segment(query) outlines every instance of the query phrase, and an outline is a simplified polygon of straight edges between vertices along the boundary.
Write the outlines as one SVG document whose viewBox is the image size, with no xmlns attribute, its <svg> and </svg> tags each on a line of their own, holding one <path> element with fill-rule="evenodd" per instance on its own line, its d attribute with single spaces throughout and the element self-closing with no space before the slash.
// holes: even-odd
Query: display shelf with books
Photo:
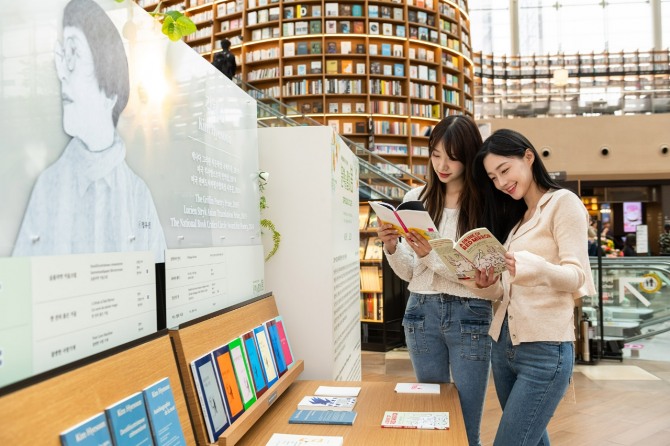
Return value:
<svg viewBox="0 0 670 446">
<path fill-rule="evenodd" d="M 383 246 L 376 230 L 378 223 L 376 215 L 367 202 L 360 202 L 359 207 L 360 256 L 361 268 L 361 295 L 360 299 L 362 348 L 365 350 L 386 351 L 404 344 L 404 334 L 401 323 L 406 299 L 406 284 L 395 275 L 386 261 L 383 257 Z"/>
<path fill-rule="evenodd" d="M 174 440 L 173 444 L 196 444 L 193 430 L 179 372 L 169 334 L 164 330 L 146 337 L 53 370 L 16 384 L 13 388 L 5 387 L 0 394 L 0 419 L 7 420 L 0 431 L 0 444 L 7 445 L 25 444 L 28 438 L 35 438 L 34 443 L 44 444 L 89 445 L 110 444 L 115 425 L 105 415 L 105 409 L 134 395 L 133 403 L 121 405 L 130 419 L 121 424 L 122 430 L 136 440 L 143 436 L 146 444 L 167 444 L 160 440 L 170 438 Z M 167 392 L 171 393 L 169 401 L 165 400 L 160 404 L 167 412 L 138 410 L 138 418 L 129 412 L 133 409 L 142 406 L 142 391 L 161 381 L 161 395 L 167 397 Z M 164 430 L 166 419 L 171 426 Z M 155 443 L 145 437 L 153 435 Z M 39 427 L 39 439 L 34 435 Z M 127 429 L 128 424 L 133 424 L 135 428 Z M 148 407 L 154 407 L 151 400 Z M 119 413 L 109 413 L 116 417 Z M 107 435 L 101 435 L 107 429 Z"/>
<path fill-rule="evenodd" d="M 266 294 L 232 310 L 221 311 L 185 324 L 170 332 L 183 382 L 184 390 L 198 444 L 211 444 L 211 432 L 219 432 L 217 445 L 235 445 L 282 394 L 304 369 L 303 361 L 287 356 L 283 346 L 289 342 L 281 339 L 286 334 L 282 321 L 281 330 L 277 324 L 280 320 L 275 300 L 272 295 Z M 216 407 L 230 414 L 221 416 L 219 424 L 208 424 L 202 411 L 199 389 L 210 388 L 220 402 Z M 234 380 L 239 383 L 241 378 L 245 384 L 239 388 L 234 405 L 228 392 L 235 390 L 229 384 Z M 259 393 L 253 384 L 262 378 L 268 388 Z M 253 345 L 257 346 L 259 356 L 245 354 L 245 350 Z M 262 373 L 254 372 L 254 365 L 262 367 Z M 221 389 L 221 382 L 225 382 L 225 396 Z M 215 428 L 208 431 L 210 425 Z"/>
</svg>

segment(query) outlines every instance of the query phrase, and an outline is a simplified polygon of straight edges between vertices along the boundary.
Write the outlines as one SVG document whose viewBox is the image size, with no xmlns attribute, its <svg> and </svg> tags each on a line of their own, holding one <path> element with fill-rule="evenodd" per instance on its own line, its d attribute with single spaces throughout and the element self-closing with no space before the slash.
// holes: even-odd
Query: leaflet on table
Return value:
<svg viewBox="0 0 670 446">
<path fill-rule="evenodd" d="M 313 424 L 336 425 L 352 425 L 356 418 L 357 413 L 353 411 L 320 410 L 305 410 L 297 409 L 291 416 L 289 419 L 289 424 Z"/>
<path fill-rule="evenodd" d="M 323 386 L 319 386 L 313 395 L 318 396 L 346 397 L 356 397 L 360 394 L 361 387 L 355 387 Z"/>
<path fill-rule="evenodd" d="M 266 446 L 342 446 L 344 440 L 342 436 L 323 436 L 301 435 L 274 433 L 270 439 L 266 444 Z"/>
<path fill-rule="evenodd" d="M 398 393 L 409 393 L 432 394 L 440 394 L 440 384 L 434 383 L 397 383 L 394 390 Z"/>
<path fill-rule="evenodd" d="M 298 409 L 307 410 L 324 410 L 347 411 L 353 410 L 356 403 L 356 397 L 333 397 L 311 396 L 305 396 L 298 404 Z"/>
<path fill-rule="evenodd" d="M 386 411 L 381 422 L 381 426 L 385 428 L 429 429 L 440 430 L 444 430 L 449 429 L 449 412 L 408 412 Z"/>
</svg>

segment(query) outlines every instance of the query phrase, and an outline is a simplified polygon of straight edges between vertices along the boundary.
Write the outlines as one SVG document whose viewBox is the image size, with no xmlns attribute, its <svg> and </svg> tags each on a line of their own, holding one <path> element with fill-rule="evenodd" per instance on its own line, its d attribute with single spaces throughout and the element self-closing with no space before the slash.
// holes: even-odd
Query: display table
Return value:
<svg viewBox="0 0 670 446">
<path fill-rule="evenodd" d="M 453 384 L 441 384 L 441 395 L 419 394 L 397 394 L 394 390 L 395 382 L 339 382 L 317 381 L 295 381 L 285 392 L 238 442 L 238 446 L 264 446 L 274 433 L 338 436 L 344 437 L 344 446 L 364 445 L 369 446 L 387 446 L 413 444 L 424 446 L 436 445 L 467 446 L 468 443 L 457 390 Z M 312 395 L 320 385 L 335 386 L 357 386 L 361 388 L 354 411 L 358 414 L 353 426 L 289 424 L 288 419 L 297 408 L 298 403 L 304 396 Z M 450 429 L 445 431 L 435 430 L 397 429 L 381 428 L 381 422 L 384 411 L 448 411 L 450 416 Z"/>
</svg>

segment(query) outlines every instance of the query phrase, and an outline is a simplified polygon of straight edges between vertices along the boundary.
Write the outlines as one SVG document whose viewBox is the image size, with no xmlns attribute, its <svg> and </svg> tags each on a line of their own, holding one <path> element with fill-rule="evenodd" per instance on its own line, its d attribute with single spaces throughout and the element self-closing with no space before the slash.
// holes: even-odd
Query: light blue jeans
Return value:
<svg viewBox="0 0 670 446">
<path fill-rule="evenodd" d="M 480 299 L 470 299 L 444 294 L 425 294 L 411 293 L 407 305 L 403 320 L 406 342 L 418 382 L 435 383 L 445 383 L 454 382 L 458 391 L 470 446 L 480 446 L 480 428 L 490 368 L 491 340 L 488 333 L 492 316 L 491 302 Z"/>
<path fill-rule="evenodd" d="M 492 354 L 492 364 L 495 387 L 503 412 L 493 446 L 549 446 L 550 442 L 546 428 L 565 392 L 568 388 L 574 365 L 574 346 L 572 342 L 538 342 L 522 343 L 516 346 L 512 345 L 506 317 L 497 343 L 493 341 Z"/>
</svg>

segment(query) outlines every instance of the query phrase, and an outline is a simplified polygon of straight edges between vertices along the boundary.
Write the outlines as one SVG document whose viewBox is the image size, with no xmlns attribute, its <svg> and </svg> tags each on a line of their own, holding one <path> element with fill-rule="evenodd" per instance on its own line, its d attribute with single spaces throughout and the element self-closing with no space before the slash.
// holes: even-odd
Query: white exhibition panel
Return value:
<svg viewBox="0 0 670 446">
<path fill-rule="evenodd" d="M 152 252 L 130 252 L 80 255 L 10 258 L 0 258 L 0 386 L 5 385 L 77 360 L 156 332 L 156 317 L 155 272 Z"/>
<path fill-rule="evenodd" d="M 264 262 L 260 226 L 256 102 L 182 41 L 172 42 L 162 34 L 160 25 L 133 1 L 95 0 L 84 7 L 111 24 L 111 33 L 96 25 L 82 38 L 62 26 L 68 0 L 29 2 L 0 1 L 6 21 L 0 30 L 0 130 L 3 135 L 0 152 L 0 188 L 4 210 L 0 215 L 0 307 L 0 386 L 157 331 L 155 263 L 165 262 L 165 252 L 192 250 L 199 258 L 207 257 L 213 247 L 226 254 L 199 268 L 214 268 L 221 282 L 211 286 L 209 312 L 242 302 L 263 293 Z M 96 38 L 106 50 L 120 40 L 120 57 L 128 62 L 127 84 L 114 91 L 127 91 L 128 100 L 112 130 L 112 144 L 95 150 L 91 141 L 108 130 L 96 116 L 100 108 L 76 97 L 94 98 L 83 90 L 88 84 L 124 80 L 118 63 L 99 69 L 94 53 L 110 57 L 111 51 L 94 51 Z M 120 255 L 126 274 L 135 258 L 140 255 L 151 277 L 131 279 L 116 271 L 85 284 L 82 276 L 48 283 L 48 294 L 41 275 L 82 264 L 84 268 L 117 263 Z M 166 308 L 173 321 L 183 322 L 203 314 L 204 307 L 167 299 Z M 61 342 L 59 328 L 68 325 L 86 345 Z M 66 87 L 66 81 L 90 67 L 90 73 Z M 99 86 L 108 101 L 116 103 L 121 93 L 111 94 Z"/>
<path fill-rule="evenodd" d="M 358 159 L 330 127 L 259 128 L 260 167 L 271 174 L 265 190 L 268 206 L 263 215 L 274 223 L 281 235 L 281 244 L 276 254 L 266 263 L 265 288 L 272 291 L 277 301 L 279 312 L 285 319 L 289 338 L 296 357 L 305 361 L 305 369 L 301 379 L 361 380 L 360 351 L 360 279 L 358 217 Z"/>
</svg>

